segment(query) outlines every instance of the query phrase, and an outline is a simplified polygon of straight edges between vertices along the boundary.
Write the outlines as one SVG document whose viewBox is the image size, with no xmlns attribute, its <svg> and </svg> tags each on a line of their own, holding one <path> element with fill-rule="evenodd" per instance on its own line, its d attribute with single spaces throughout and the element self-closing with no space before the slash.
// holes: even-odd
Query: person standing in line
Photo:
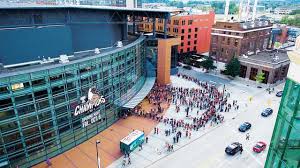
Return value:
<svg viewBox="0 0 300 168">
<path fill-rule="evenodd" d="M 128 159 L 128 165 L 131 165 L 131 160 L 129 156 Z"/>
<path fill-rule="evenodd" d="M 148 143 L 148 137 L 145 138 L 146 143 Z"/>
<path fill-rule="evenodd" d="M 126 165 L 126 159 L 125 156 L 122 162 L 122 167 L 125 167 Z"/>
</svg>

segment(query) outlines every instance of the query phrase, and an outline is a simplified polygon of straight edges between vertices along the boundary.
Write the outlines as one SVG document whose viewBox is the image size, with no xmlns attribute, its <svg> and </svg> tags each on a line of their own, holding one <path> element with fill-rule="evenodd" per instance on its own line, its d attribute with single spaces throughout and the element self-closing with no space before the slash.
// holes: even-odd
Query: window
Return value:
<svg viewBox="0 0 300 168">
<path fill-rule="evenodd" d="M 188 35 L 188 39 L 192 38 L 191 37 L 191 35 Z"/>
<path fill-rule="evenodd" d="M 238 40 L 236 38 L 234 45 L 236 48 L 238 45 Z"/>
<path fill-rule="evenodd" d="M 184 43 L 182 41 L 181 46 L 184 46 Z"/>
<path fill-rule="evenodd" d="M 182 20 L 182 25 L 185 25 L 185 20 Z"/>
<path fill-rule="evenodd" d="M 194 46 L 193 50 L 196 51 L 197 51 L 196 46 Z"/>
<path fill-rule="evenodd" d="M 198 32 L 198 28 L 195 28 L 195 32 Z"/>
<path fill-rule="evenodd" d="M 183 53 L 183 49 L 180 49 L 180 53 Z"/>
<path fill-rule="evenodd" d="M 197 38 L 197 34 L 195 34 L 194 37 Z"/>
<path fill-rule="evenodd" d="M 41 14 L 34 14 L 33 16 L 34 24 L 42 24 L 43 22 L 43 18 Z"/>
<path fill-rule="evenodd" d="M 185 32 L 183 28 L 181 31 L 183 34 Z"/>
<path fill-rule="evenodd" d="M 184 40 L 184 36 L 181 36 L 181 40 Z"/>
<path fill-rule="evenodd" d="M 230 38 L 227 38 L 227 45 L 230 45 Z"/>
<path fill-rule="evenodd" d="M 194 20 L 189 20 L 188 23 L 188 25 L 191 25 L 193 21 Z"/>
<path fill-rule="evenodd" d="M 221 52 L 223 53 L 224 52 L 224 48 L 221 48 Z"/>
<path fill-rule="evenodd" d="M 189 27 L 188 32 L 191 33 L 191 28 L 190 29 Z"/>
<path fill-rule="evenodd" d="M 194 40 L 194 44 L 197 44 L 197 40 Z"/>
<path fill-rule="evenodd" d="M 187 48 L 187 52 L 191 51 L 190 50 L 190 48 Z"/>
<path fill-rule="evenodd" d="M 190 45 L 190 41 L 188 41 L 188 45 Z"/>
<path fill-rule="evenodd" d="M 174 20 L 173 23 L 175 25 L 179 25 L 179 20 Z"/>
</svg>

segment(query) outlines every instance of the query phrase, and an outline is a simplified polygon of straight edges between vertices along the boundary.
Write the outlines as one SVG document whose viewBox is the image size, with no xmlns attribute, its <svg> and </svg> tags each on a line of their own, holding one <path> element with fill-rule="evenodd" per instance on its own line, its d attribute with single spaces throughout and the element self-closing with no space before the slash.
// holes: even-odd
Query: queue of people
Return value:
<svg viewBox="0 0 300 168">
<path fill-rule="evenodd" d="M 233 109 L 238 111 L 239 107 L 238 103 L 235 99 L 229 104 L 228 98 L 230 97 L 230 93 L 225 93 L 219 90 L 215 85 L 203 82 L 193 77 L 179 73 L 177 76 L 186 80 L 193 82 L 200 87 L 194 88 L 190 88 L 167 86 L 163 86 L 156 84 L 147 96 L 148 102 L 153 107 L 148 111 L 146 111 L 139 105 L 131 111 L 135 114 L 135 115 L 151 119 L 164 124 L 166 129 L 162 130 L 158 127 L 154 127 L 154 134 L 164 133 L 167 137 L 171 136 L 173 144 L 177 143 L 184 137 L 190 139 L 193 131 L 197 131 L 204 130 L 206 126 L 210 123 L 210 126 L 218 125 L 224 121 L 224 117 L 221 112 L 228 112 Z M 165 117 L 162 112 L 164 111 L 162 104 L 170 105 L 171 104 L 175 105 L 175 109 L 174 113 L 180 113 L 182 109 L 185 113 L 185 117 L 178 119 L 178 117 Z M 173 145 L 166 142 L 166 147 L 169 152 L 173 151 Z M 147 141 L 148 143 L 148 136 Z"/>
</svg>

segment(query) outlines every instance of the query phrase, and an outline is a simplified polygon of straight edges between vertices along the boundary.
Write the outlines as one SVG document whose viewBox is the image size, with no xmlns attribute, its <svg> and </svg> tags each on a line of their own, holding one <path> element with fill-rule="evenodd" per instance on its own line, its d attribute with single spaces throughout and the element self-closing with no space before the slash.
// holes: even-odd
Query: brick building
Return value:
<svg viewBox="0 0 300 168">
<path fill-rule="evenodd" d="M 211 12 L 203 14 L 194 14 L 182 13 L 177 15 L 171 16 L 171 20 L 168 20 L 166 29 L 169 35 L 181 38 L 181 42 L 178 48 L 178 52 L 181 53 L 194 52 L 199 54 L 204 53 L 209 51 L 211 36 L 211 29 L 214 22 L 215 14 L 212 10 Z M 154 24 L 151 18 L 143 18 L 143 22 L 138 26 L 138 30 L 142 32 L 147 32 L 162 33 L 164 30 L 164 19 L 156 19 Z M 154 26 L 156 31 L 152 31 Z"/>
<path fill-rule="evenodd" d="M 243 56 L 239 57 L 239 60 L 241 64 L 240 71 L 240 77 L 254 81 L 256 80 L 255 78 L 258 73 L 263 72 L 265 78 L 262 83 L 268 84 L 273 84 L 286 78 L 290 62 L 286 51 L 277 50 L 279 51 L 272 50 L 274 51 L 265 51 L 254 54 L 250 56 Z"/>
<path fill-rule="evenodd" d="M 265 50 L 268 46 L 269 41 L 272 27 L 271 23 L 267 21 L 262 21 L 240 22 L 233 22 L 235 21 L 223 22 L 219 21 L 213 26 L 211 35 L 210 56 L 219 62 L 228 63 L 232 57 L 238 57 L 244 55 L 248 55 L 256 52 Z"/>
</svg>

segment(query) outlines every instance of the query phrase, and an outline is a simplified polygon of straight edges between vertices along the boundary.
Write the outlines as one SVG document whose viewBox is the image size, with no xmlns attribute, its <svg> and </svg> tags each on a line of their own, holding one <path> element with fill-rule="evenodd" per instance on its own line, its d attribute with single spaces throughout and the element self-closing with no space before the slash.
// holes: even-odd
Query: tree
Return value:
<svg viewBox="0 0 300 168">
<path fill-rule="evenodd" d="M 210 57 L 209 57 L 201 63 L 201 66 L 207 70 L 208 71 L 211 69 L 215 69 L 216 68 L 213 64 L 213 59 Z"/>
<path fill-rule="evenodd" d="M 263 82 L 265 78 L 265 74 L 262 72 L 261 72 L 257 74 L 255 78 L 256 82 L 258 83 L 262 83 Z"/>
<path fill-rule="evenodd" d="M 233 77 L 237 77 L 235 76 L 239 75 L 240 71 L 240 60 L 239 62 L 238 58 L 235 57 L 231 59 L 229 63 L 225 65 L 225 74 L 228 75 L 232 76 Z"/>
</svg>

